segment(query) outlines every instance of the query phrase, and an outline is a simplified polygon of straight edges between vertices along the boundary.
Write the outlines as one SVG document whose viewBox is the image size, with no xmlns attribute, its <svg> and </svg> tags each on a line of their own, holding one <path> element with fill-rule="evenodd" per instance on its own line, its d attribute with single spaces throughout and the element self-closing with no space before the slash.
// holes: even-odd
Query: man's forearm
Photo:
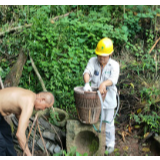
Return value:
<svg viewBox="0 0 160 160">
<path fill-rule="evenodd" d="M 88 73 L 85 73 L 83 77 L 84 79 L 84 83 L 88 83 L 90 79 L 90 77 Z"/>
<path fill-rule="evenodd" d="M 104 82 L 104 83 L 106 87 L 114 85 L 113 84 L 111 80 L 107 80 L 105 81 Z"/>
<path fill-rule="evenodd" d="M 24 152 L 25 150 L 25 154 L 28 156 L 31 156 L 31 153 L 28 147 L 28 143 L 25 148 L 26 141 L 26 137 L 23 138 L 17 135 L 16 135 L 20 146 L 23 150 Z"/>
</svg>

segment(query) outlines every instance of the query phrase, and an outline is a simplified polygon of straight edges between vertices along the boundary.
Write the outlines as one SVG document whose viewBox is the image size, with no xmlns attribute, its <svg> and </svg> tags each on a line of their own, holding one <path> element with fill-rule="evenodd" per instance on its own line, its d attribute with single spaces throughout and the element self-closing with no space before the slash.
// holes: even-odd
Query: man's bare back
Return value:
<svg viewBox="0 0 160 160">
<path fill-rule="evenodd" d="M 24 88 L 13 87 L 9 87 L 11 88 L 7 88 L 0 90 L 0 112 L 2 116 L 6 116 L 12 113 L 18 116 L 19 115 L 20 115 L 22 110 L 27 106 L 28 106 L 28 103 L 33 103 L 33 105 L 28 107 L 31 109 L 34 107 L 34 102 L 36 98 L 36 94 L 29 90 L 23 89 Z"/>
<path fill-rule="evenodd" d="M 54 102 L 54 96 L 49 92 L 41 92 L 37 94 L 29 90 L 21 88 L 15 87 L 9 87 L 11 88 L 7 88 L 0 90 L 0 111 L 1 115 L 5 117 L 6 116 L 12 113 L 16 115 L 16 116 L 19 120 L 18 127 L 17 131 L 16 136 L 21 147 L 24 150 L 26 142 L 26 138 L 25 133 L 29 120 L 29 119 L 31 116 L 34 108 L 37 110 L 41 109 L 42 110 L 49 107 L 53 106 Z M 27 145 L 24 153 L 27 155 L 31 155 L 31 154 Z"/>
</svg>

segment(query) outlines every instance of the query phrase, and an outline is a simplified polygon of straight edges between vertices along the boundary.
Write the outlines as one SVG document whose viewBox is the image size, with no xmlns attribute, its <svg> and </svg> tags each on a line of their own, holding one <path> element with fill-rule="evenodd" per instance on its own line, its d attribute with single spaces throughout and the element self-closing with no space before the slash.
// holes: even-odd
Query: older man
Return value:
<svg viewBox="0 0 160 160">
<path fill-rule="evenodd" d="M 103 110 L 103 114 L 102 116 L 105 121 L 109 122 L 113 119 L 114 113 L 114 109 L 117 105 L 116 95 L 117 91 L 116 85 L 118 80 L 120 70 L 119 63 L 111 58 L 111 56 L 113 53 L 113 45 L 112 40 L 106 37 L 100 40 L 97 45 L 95 52 L 97 56 L 98 57 L 92 57 L 89 61 L 87 65 L 83 74 L 84 82 L 85 82 L 84 91 L 92 91 L 92 87 L 90 86 L 98 88 L 101 94 L 106 94 L 106 96 L 104 102 Z M 113 123 L 106 123 L 106 149 L 110 155 L 114 150 L 115 142 L 115 130 L 114 121 L 111 122 Z M 91 82 L 91 86 L 90 85 L 89 82 Z"/>
<path fill-rule="evenodd" d="M 13 87 L 9 87 L 11 88 L 7 88 L 0 90 L 0 156 L 13 155 L 15 157 L 16 153 L 14 150 L 13 144 L 11 136 L 11 131 L 10 127 L 6 122 L 4 119 L 5 116 L 7 116 L 12 113 L 19 119 L 18 127 L 16 135 L 17 138 L 20 146 L 24 150 L 26 142 L 26 137 L 25 133 L 28 123 L 33 111 L 33 109 L 38 110 L 43 110 L 50 107 L 54 104 L 54 96 L 49 92 L 41 92 L 37 94 L 29 90 L 23 89 L 24 88 Z M 32 155 L 31 154 L 29 150 L 28 146 L 26 146 L 25 153 L 28 156 Z"/>
</svg>

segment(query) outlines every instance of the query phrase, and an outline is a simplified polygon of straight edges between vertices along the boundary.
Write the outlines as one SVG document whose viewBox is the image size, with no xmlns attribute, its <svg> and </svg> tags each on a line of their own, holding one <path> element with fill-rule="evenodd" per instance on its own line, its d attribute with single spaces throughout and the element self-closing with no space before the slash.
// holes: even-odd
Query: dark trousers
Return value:
<svg viewBox="0 0 160 160">
<path fill-rule="evenodd" d="M 3 115 L 2 117 L 0 113 L 0 156 L 15 156 L 17 155 L 15 150 L 14 149 L 13 141 L 12 139 L 11 132 L 11 128 L 9 124 L 4 120 Z"/>
</svg>

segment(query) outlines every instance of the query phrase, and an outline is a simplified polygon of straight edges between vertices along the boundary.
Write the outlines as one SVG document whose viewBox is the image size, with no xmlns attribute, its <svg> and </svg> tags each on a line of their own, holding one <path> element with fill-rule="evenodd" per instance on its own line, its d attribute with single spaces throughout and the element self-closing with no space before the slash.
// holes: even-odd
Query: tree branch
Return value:
<svg viewBox="0 0 160 160">
<path fill-rule="evenodd" d="M 25 25 L 17 27 L 11 28 L 5 31 L 1 32 L 0 33 L 0 37 L 4 36 L 7 32 L 8 33 L 16 31 L 24 28 L 28 28 L 32 26 L 32 24 L 29 24 Z M 69 12 L 63 15 L 57 16 L 52 19 L 50 19 L 50 21 L 53 25 L 54 21 L 55 21 L 59 19 L 59 18 L 63 18 L 68 16 L 68 15 L 73 12 L 75 11 L 70 11 L 72 12 Z"/>
<path fill-rule="evenodd" d="M 150 50 L 149 53 L 149 55 L 154 48 L 160 39 L 160 36 L 156 41 L 155 43 Z"/>
<path fill-rule="evenodd" d="M 29 55 L 31 62 L 33 68 L 40 82 L 43 89 L 43 91 L 47 91 L 42 78 L 41 77 L 41 76 L 38 71 L 37 67 L 36 67 L 32 58 L 30 55 L 29 53 Z"/>
<path fill-rule="evenodd" d="M 29 25 L 25 25 L 17 27 L 11 28 L 5 31 L 1 32 L 0 33 L 0 37 L 4 36 L 6 33 L 15 32 L 13 31 L 19 30 L 23 28 L 27 28 L 32 26 L 32 24 L 27 24 Z"/>
</svg>

